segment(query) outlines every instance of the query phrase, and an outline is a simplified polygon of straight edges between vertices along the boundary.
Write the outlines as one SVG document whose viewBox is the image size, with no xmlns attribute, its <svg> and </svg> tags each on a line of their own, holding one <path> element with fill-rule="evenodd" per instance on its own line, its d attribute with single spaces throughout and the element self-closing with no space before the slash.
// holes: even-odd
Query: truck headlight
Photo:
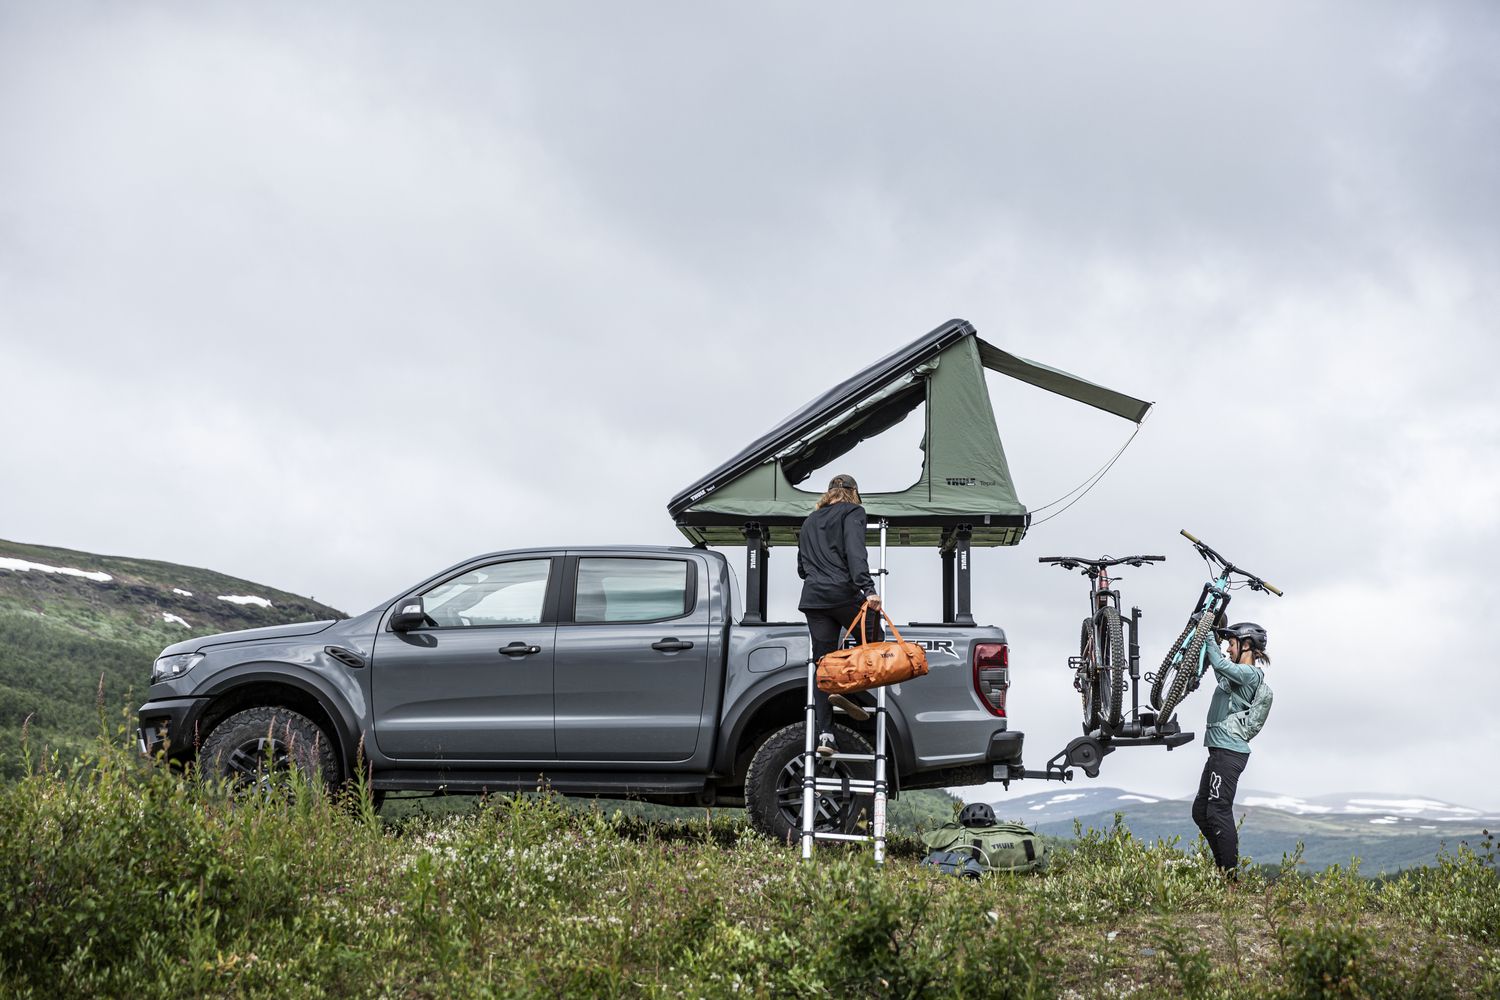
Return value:
<svg viewBox="0 0 1500 1000">
<path fill-rule="evenodd" d="M 151 675 L 151 683 L 173 679 L 186 673 L 205 657 L 200 653 L 186 653 L 160 657 L 153 664 Z"/>
</svg>

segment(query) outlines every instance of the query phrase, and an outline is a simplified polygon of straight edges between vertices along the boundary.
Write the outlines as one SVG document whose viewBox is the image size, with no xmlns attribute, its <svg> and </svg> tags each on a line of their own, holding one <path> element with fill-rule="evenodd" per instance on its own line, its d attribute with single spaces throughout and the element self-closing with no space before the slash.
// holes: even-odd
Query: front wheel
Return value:
<svg viewBox="0 0 1500 1000">
<path fill-rule="evenodd" d="M 745 785 L 746 814 L 755 829 L 777 841 L 790 844 L 801 836 L 806 724 L 794 723 L 772 734 L 754 754 L 746 774 Z M 814 827 L 817 832 L 854 833 L 871 813 L 872 796 L 867 793 L 820 791 L 816 793 L 816 816 Z M 816 769 L 817 777 L 869 781 L 873 776 L 873 763 L 864 761 L 826 760 L 820 758 Z M 871 754 L 874 750 L 861 734 L 836 723 L 834 727 L 840 749 L 848 753 Z"/>
<path fill-rule="evenodd" d="M 199 757 L 200 770 L 207 776 L 227 781 L 237 792 L 268 791 L 281 776 L 294 770 L 310 783 L 320 783 L 328 790 L 336 788 L 339 777 L 337 758 L 330 739 L 317 724 L 305 716 L 281 706 L 266 706 L 248 709 L 231 715 L 216 724 L 203 743 Z"/>
</svg>

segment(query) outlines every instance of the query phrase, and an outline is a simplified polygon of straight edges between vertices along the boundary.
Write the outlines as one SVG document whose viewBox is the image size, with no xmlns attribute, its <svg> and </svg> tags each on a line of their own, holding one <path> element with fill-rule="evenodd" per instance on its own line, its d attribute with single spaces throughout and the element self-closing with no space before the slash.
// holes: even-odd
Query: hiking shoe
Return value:
<svg viewBox="0 0 1500 1000">
<path fill-rule="evenodd" d="M 841 710 L 854 721 L 864 721 L 869 718 L 869 713 L 866 708 L 854 701 L 840 694 L 829 694 L 829 702 L 833 707 Z"/>
<path fill-rule="evenodd" d="M 823 732 L 818 737 L 816 750 L 819 755 L 827 757 L 837 753 L 837 746 L 834 734 L 831 732 Z"/>
</svg>

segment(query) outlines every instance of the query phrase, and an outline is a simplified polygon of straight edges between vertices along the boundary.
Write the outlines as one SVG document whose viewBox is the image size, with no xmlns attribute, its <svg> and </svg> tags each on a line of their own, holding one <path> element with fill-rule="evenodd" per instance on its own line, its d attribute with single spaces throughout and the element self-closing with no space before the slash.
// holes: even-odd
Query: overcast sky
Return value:
<svg viewBox="0 0 1500 1000">
<path fill-rule="evenodd" d="M 1492 387 L 1500 360 L 1500 6 L 1358 3 L 873 5 L 869 4 L 0 4 L 0 538 L 207 566 L 358 611 L 475 552 L 531 545 L 678 541 L 666 500 L 835 381 L 957 315 L 999 346 L 1158 403 L 1135 442 L 1097 489 L 1015 547 L 976 554 L 976 613 L 1006 629 L 1014 650 L 1011 704 L 1035 768 L 1077 732 L 1067 656 L 1085 609 L 1084 580 L 1036 564 L 1037 555 L 1152 552 L 1170 561 L 1125 575 L 1125 602 L 1145 608 L 1143 662 L 1153 670 L 1205 577 L 1180 527 L 1284 587 L 1286 599 L 1241 595 L 1231 610 L 1270 629 L 1276 706 L 1243 785 L 1299 795 L 1351 790 L 1424 795 L 1500 809 L 1494 609 L 1500 599 L 1500 407 Z M 1123 445 L 1133 425 L 992 375 L 996 413 L 1021 498 L 1035 509 L 1074 487 Z M 1120 750 L 1099 781 L 1168 796 L 1194 792 L 1203 750 Z M 838 463 L 871 488 L 905 486 L 921 465 L 912 423 Z M 913 549 L 892 556 L 891 603 L 903 620 L 937 614 L 937 556 Z M 772 611 L 795 614 L 792 555 L 776 551 Z M 1202 692 L 1182 710 L 1201 730 Z"/>
</svg>

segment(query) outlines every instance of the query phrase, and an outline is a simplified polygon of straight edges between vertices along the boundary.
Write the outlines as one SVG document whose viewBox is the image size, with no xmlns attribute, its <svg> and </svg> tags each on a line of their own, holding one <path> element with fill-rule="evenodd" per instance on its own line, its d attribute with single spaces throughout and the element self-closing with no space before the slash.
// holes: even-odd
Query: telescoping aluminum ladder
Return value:
<svg viewBox="0 0 1500 1000">
<path fill-rule="evenodd" d="M 874 863 L 884 865 L 886 850 L 887 780 L 887 690 L 884 685 L 876 689 L 874 754 L 838 753 L 820 758 L 816 751 L 815 714 L 816 662 L 810 657 L 807 666 L 807 688 L 801 840 L 802 859 L 811 860 L 816 840 L 848 841 L 873 843 Z M 815 829 L 818 799 L 824 791 L 846 794 L 871 793 L 873 800 L 870 834 L 820 832 Z M 859 779 L 830 776 L 818 777 L 817 766 L 820 760 L 873 762 L 873 779 Z M 881 519 L 879 523 L 880 544 L 876 588 L 884 606 L 886 591 L 887 520 Z"/>
</svg>

